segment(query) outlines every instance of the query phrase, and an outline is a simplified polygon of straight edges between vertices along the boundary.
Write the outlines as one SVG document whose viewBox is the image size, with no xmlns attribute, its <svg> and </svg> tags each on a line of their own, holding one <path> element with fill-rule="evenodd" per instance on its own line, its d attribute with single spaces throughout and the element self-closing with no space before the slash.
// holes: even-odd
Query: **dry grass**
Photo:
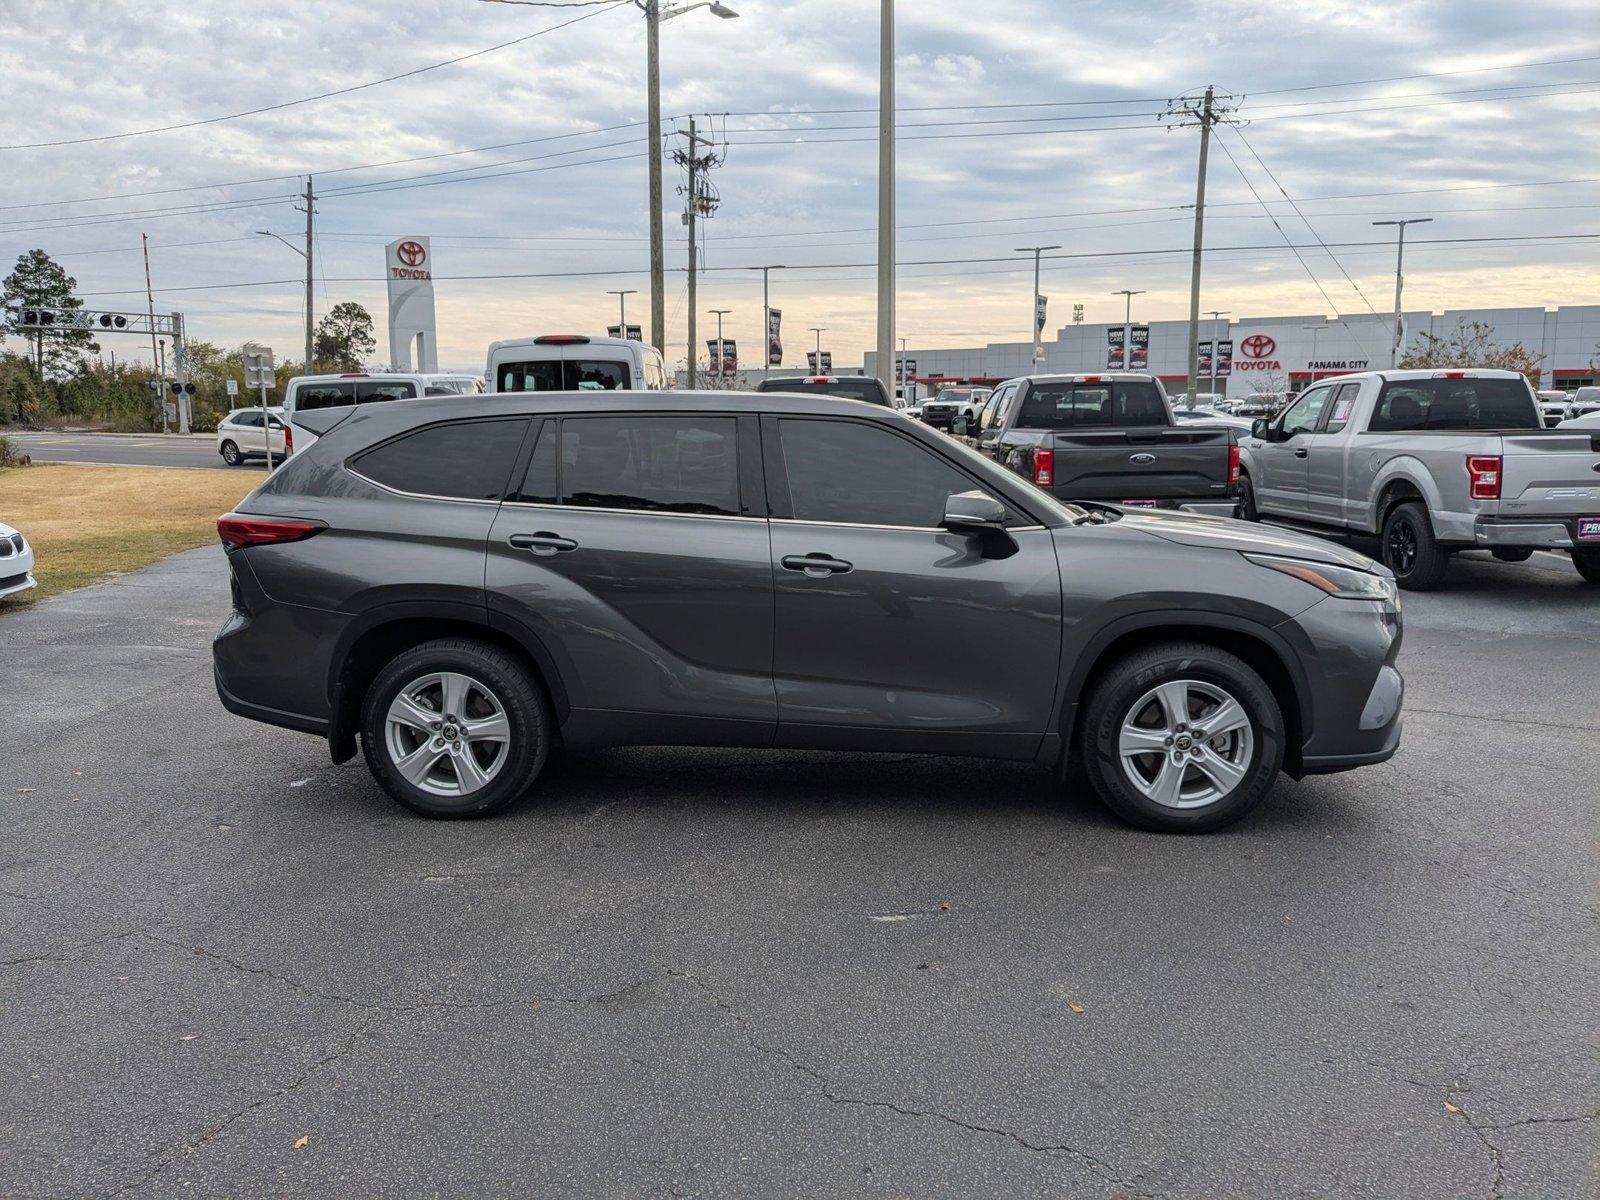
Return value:
<svg viewBox="0 0 1600 1200">
<path fill-rule="evenodd" d="M 216 542 L 215 517 L 230 509 L 261 480 L 254 472 L 249 479 L 214 469 L 169 469 L 63 464 L 36 464 L 28 467 L 0 470 L 0 521 L 13 525 L 34 545 L 38 587 L 0 602 L 0 614 L 27 606 L 41 598 L 137 569 L 173 553 Z"/>
</svg>

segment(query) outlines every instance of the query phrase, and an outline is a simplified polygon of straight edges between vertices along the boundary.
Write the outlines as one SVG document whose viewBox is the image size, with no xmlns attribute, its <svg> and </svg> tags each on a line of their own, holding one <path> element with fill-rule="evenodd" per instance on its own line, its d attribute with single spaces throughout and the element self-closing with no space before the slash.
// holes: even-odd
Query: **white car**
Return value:
<svg viewBox="0 0 1600 1200">
<path fill-rule="evenodd" d="M 32 547 L 17 530 L 0 522 L 0 597 L 5 597 L 36 587 L 36 582 L 32 572 L 34 564 L 34 553 Z"/>
<path fill-rule="evenodd" d="M 251 458 L 266 459 L 269 437 L 273 464 L 281 463 L 285 453 L 284 408 L 271 406 L 268 410 L 271 418 L 270 428 L 264 428 L 261 407 L 235 409 L 219 422 L 216 433 L 218 453 L 229 466 L 237 466 Z"/>
<path fill-rule="evenodd" d="M 1174 405 L 1172 412 L 1175 421 L 1180 424 L 1200 424 L 1212 426 L 1220 425 L 1247 432 L 1253 428 L 1253 421 L 1247 418 L 1234 416 L 1211 408 L 1201 407 L 1190 409 Z"/>
<path fill-rule="evenodd" d="M 1600 409 L 1596 409 L 1586 414 L 1563 421 L 1557 428 L 1567 430 L 1593 430 L 1600 431 Z"/>
</svg>

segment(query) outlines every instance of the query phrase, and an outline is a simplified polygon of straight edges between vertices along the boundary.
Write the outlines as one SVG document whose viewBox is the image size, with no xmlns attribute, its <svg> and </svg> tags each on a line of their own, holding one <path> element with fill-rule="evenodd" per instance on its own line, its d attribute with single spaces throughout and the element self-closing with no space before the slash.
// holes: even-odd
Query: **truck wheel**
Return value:
<svg viewBox="0 0 1600 1200">
<path fill-rule="evenodd" d="M 1248 475 L 1241 472 L 1239 480 L 1239 491 L 1237 513 L 1238 519 L 1249 521 L 1260 521 L 1260 513 L 1256 506 L 1252 485 Z"/>
<path fill-rule="evenodd" d="M 1533 552 L 1532 548 L 1512 547 L 1495 548 L 1492 552 L 1494 558 L 1502 562 L 1515 563 L 1527 561 L 1531 556 Z"/>
<path fill-rule="evenodd" d="M 1203 643 L 1162 643 L 1120 659 L 1098 680 L 1085 705 L 1077 752 L 1094 790 L 1111 811 L 1136 826 L 1163 832 L 1199 833 L 1220 829 L 1244 817 L 1265 797 L 1282 765 L 1285 724 L 1274 696 L 1258 674 L 1237 656 Z"/>
<path fill-rule="evenodd" d="M 1585 548 L 1572 550 L 1572 556 L 1574 564 L 1583 579 L 1590 584 L 1600 585 L 1600 549 Z"/>
<path fill-rule="evenodd" d="M 1406 502 L 1393 509 L 1383 525 L 1380 560 L 1393 571 L 1399 586 L 1408 590 L 1421 591 L 1434 589 L 1442 581 L 1448 562 L 1448 553 L 1434 538 L 1426 510 L 1421 503 Z"/>
<path fill-rule="evenodd" d="M 371 773 L 396 801 L 420 815 L 436 818 L 480 817 L 500 811 L 528 789 L 544 766 L 552 738 L 552 717 L 540 685 L 515 658 L 495 646 L 462 637 L 428 642 L 396 655 L 377 675 L 364 697 L 360 724 L 362 748 Z"/>
</svg>

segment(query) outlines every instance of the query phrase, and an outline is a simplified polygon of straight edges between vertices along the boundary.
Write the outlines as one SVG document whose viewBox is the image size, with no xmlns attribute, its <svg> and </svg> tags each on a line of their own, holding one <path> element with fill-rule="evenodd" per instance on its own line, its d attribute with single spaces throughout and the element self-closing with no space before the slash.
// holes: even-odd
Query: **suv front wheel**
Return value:
<svg viewBox="0 0 1600 1200">
<path fill-rule="evenodd" d="M 1175 642 L 1157 645 L 1119 660 L 1098 680 L 1085 706 L 1078 754 L 1094 790 L 1113 812 L 1139 827 L 1166 832 L 1209 832 L 1229 825 L 1251 812 L 1272 786 L 1280 769 L 1284 750 L 1284 722 L 1276 699 L 1258 674 L 1239 657 L 1208 644 Z"/>
<path fill-rule="evenodd" d="M 527 790 L 545 765 L 552 734 L 552 721 L 542 689 L 518 660 L 496 646 L 468 639 L 443 639 L 422 644 L 397 655 L 376 675 L 364 699 L 360 724 L 364 756 L 374 777 L 395 800 L 420 815 L 437 818 L 481 817 L 501 810 Z"/>
</svg>

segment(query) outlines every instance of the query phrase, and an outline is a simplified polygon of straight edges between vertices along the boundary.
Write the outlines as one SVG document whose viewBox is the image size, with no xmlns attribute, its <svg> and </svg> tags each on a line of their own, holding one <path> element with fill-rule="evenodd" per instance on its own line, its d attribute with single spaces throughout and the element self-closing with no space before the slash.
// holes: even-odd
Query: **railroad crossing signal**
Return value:
<svg viewBox="0 0 1600 1200">
<path fill-rule="evenodd" d="M 122 332 L 146 335 L 175 336 L 179 319 L 176 315 L 158 314 L 152 319 L 150 314 L 93 310 L 76 310 L 18 306 L 7 309 L 12 329 L 16 332 L 31 332 L 69 330 L 104 332 Z"/>
</svg>

